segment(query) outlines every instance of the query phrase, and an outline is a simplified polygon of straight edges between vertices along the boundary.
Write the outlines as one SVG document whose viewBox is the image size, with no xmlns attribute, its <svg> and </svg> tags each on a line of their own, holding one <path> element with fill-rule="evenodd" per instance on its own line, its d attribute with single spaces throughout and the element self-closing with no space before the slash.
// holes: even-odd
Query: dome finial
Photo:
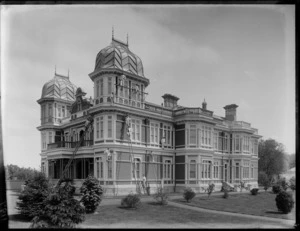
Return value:
<svg viewBox="0 0 300 231">
<path fill-rule="evenodd" d="M 68 78 L 69 76 L 69 67 L 68 69 Z"/>
<path fill-rule="evenodd" d="M 127 34 L 127 47 L 128 45 L 128 38 L 129 40 L 128 32 Z"/>
<path fill-rule="evenodd" d="M 56 74 L 56 64 L 55 66 L 55 76 Z"/>
<path fill-rule="evenodd" d="M 114 39 L 114 24 L 112 27 L 112 39 Z"/>
</svg>

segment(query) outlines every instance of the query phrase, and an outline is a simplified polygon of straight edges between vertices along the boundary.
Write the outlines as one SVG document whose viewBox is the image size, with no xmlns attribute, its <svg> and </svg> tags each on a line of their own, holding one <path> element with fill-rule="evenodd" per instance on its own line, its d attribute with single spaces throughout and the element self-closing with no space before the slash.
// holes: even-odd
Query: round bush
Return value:
<svg viewBox="0 0 300 231">
<path fill-rule="evenodd" d="M 288 214 L 293 209 L 294 205 L 294 201 L 293 196 L 289 193 L 285 191 L 280 191 L 282 192 L 279 192 L 275 199 L 277 208 L 285 214 Z"/>
<path fill-rule="evenodd" d="M 133 208 L 138 209 L 141 205 L 141 203 L 139 195 L 135 194 L 130 194 L 126 196 L 126 197 L 121 200 L 121 206 L 124 207 L 129 208 Z"/>
<path fill-rule="evenodd" d="M 102 187 L 99 185 L 99 181 L 94 177 L 90 175 L 86 178 L 82 185 L 80 189 L 80 191 L 82 195 L 81 201 L 83 204 L 87 213 L 90 213 L 95 212 L 95 211 L 100 204 L 101 202 L 101 197 L 103 193 Z"/>
<path fill-rule="evenodd" d="M 226 199 L 229 197 L 229 194 L 227 190 L 224 190 L 223 198 Z"/>
<path fill-rule="evenodd" d="M 156 190 L 158 191 L 154 194 L 154 199 L 159 203 L 157 204 L 163 205 L 167 205 L 168 203 L 168 193 L 164 192 L 163 193 L 163 189 L 164 188 L 160 187 Z"/>
<path fill-rule="evenodd" d="M 282 191 L 282 189 L 280 185 L 274 185 L 272 188 L 273 193 L 277 194 Z"/>
<path fill-rule="evenodd" d="M 257 195 L 259 190 L 258 188 L 252 188 L 254 189 L 250 189 L 252 190 L 250 191 L 252 195 Z"/>
<path fill-rule="evenodd" d="M 184 191 L 183 195 L 184 199 L 188 202 L 194 198 L 196 194 L 191 188 L 186 188 Z"/>
</svg>

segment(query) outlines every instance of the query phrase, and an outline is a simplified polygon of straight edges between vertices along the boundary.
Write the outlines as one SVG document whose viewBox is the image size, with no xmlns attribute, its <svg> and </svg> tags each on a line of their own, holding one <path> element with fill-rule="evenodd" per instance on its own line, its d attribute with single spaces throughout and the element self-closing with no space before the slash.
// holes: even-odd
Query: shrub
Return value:
<svg viewBox="0 0 300 231">
<path fill-rule="evenodd" d="M 226 199 L 229 197 L 229 194 L 227 190 L 224 190 L 223 198 Z"/>
<path fill-rule="evenodd" d="M 290 179 L 289 183 L 290 181 L 290 187 L 293 191 L 296 190 L 296 181 L 294 176 Z"/>
<path fill-rule="evenodd" d="M 273 193 L 277 194 L 282 191 L 282 189 L 280 185 L 274 185 L 272 188 Z"/>
<path fill-rule="evenodd" d="M 0 204 L 0 223 L 1 221 L 3 222 L 4 220 L 8 220 L 7 207 L 7 202 L 5 201 L 1 203 Z"/>
<path fill-rule="evenodd" d="M 215 185 L 213 183 L 209 185 L 206 191 L 207 191 L 208 197 L 209 198 L 211 194 L 214 190 Z"/>
<path fill-rule="evenodd" d="M 122 207 L 131 208 L 133 208 L 138 209 L 141 205 L 141 203 L 140 198 L 138 194 L 130 194 L 126 196 L 126 197 L 122 199 L 121 204 Z"/>
<path fill-rule="evenodd" d="M 82 202 L 85 208 L 86 213 L 90 213 L 95 212 L 95 211 L 100 204 L 101 202 L 101 197 L 103 193 L 102 187 L 99 185 L 99 181 L 94 177 L 90 175 L 86 178 L 81 187 L 80 190 L 82 197 L 80 201 Z"/>
<path fill-rule="evenodd" d="M 20 194 L 18 198 L 19 200 L 17 203 L 17 209 L 20 210 L 20 213 L 25 216 L 32 218 L 39 214 L 43 209 L 43 202 L 49 194 L 50 190 L 49 184 L 48 180 L 44 174 L 40 172 L 38 172 L 32 177 L 34 178 L 28 179 L 25 183 L 25 188 Z"/>
<path fill-rule="evenodd" d="M 78 200 L 74 199 L 75 188 L 72 184 L 72 180 L 65 179 L 59 181 L 57 187 L 52 189 L 50 194 L 43 203 L 43 210 L 36 216 L 34 218 L 30 227 L 31 228 L 74 228 L 76 224 L 84 221 L 84 216 L 85 210 Z"/>
<path fill-rule="evenodd" d="M 259 190 L 258 188 L 252 188 L 254 189 L 250 189 L 252 190 L 250 191 L 252 195 L 257 195 Z"/>
<path fill-rule="evenodd" d="M 294 206 L 294 201 L 293 196 L 289 193 L 285 191 L 282 191 L 276 196 L 275 201 L 276 199 L 276 205 L 278 209 L 279 210 L 286 214 L 290 212 Z"/>
<path fill-rule="evenodd" d="M 186 188 L 184 191 L 183 195 L 184 199 L 188 202 L 190 202 L 190 200 L 191 200 L 195 197 L 196 193 L 190 188 Z"/>
<path fill-rule="evenodd" d="M 277 183 L 277 184 L 281 186 L 281 187 L 285 192 L 287 190 L 289 186 L 285 178 L 280 178 Z"/>
<path fill-rule="evenodd" d="M 159 203 L 157 204 L 163 205 L 167 205 L 168 203 L 168 193 L 163 192 L 163 188 L 161 187 L 159 187 L 154 195 L 154 199 Z"/>
</svg>

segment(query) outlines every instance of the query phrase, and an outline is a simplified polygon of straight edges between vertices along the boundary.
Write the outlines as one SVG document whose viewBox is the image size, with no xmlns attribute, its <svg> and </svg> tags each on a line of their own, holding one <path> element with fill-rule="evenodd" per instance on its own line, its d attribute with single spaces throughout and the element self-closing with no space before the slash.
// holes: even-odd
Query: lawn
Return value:
<svg viewBox="0 0 300 231">
<path fill-rule="evenodd" d="M 258 223 L 256 218 L 247 218 L 203 212 L 199 212 L 187 209 L 180 208 L 168 205 L 164 206 L 158 205 L 152 202 L 142 202 L 142 207 L 138 209 L 125 209 L 120 207 L 120 205 L 100 205 L 97 210 L 96 213 L 87 215 L 85 220 L 82 224 L 78 225 L 78 228 L 134 228 L 223 228 L 225 227 L 230 228 L 232 227 L 239 228 L 246 227 L 251 228 L 274 227 L 272 228 L 281 227 L 289 227 L 289 226 L 271 221 L 260 222 Z"/>
<path fill-rule="evenodd" d="M 225 200 L 222 195 L 212 195 L 209 199 L 207 196 L 194 198 L 189 204 L 183 199 L 175 199 L 172 201 L 192 206 L 214 210 L 232 212 L 237 213 L 254 215 L 271 217 L 283 219 L 295 220 L 295 203 L 293 210 L 288 214 L 284 214 L 277 209 L 275 198 L 276 194 L 269 192 L 260 191 L 257 195 L 252 195 L 249 193 L 242 193 L 230 194 L 229 192 L 229 197 Z M 295 193 L 293 193 L 294 197 L 295 199 Z"/>
</svg>

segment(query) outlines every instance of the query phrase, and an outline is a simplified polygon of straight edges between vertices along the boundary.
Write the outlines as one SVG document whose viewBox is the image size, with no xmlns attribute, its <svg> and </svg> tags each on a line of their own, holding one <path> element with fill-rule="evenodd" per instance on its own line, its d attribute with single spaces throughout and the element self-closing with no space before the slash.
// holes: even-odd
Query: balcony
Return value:
<svg viewBox="0 0 300 231">
<path fill-rule="evenodd" d="M 65 148 L 69 149 L 77 147 L 76 146 L 80 141 L 71 142 L 69 141 L 59 141 L 57 142 L 48 144 L 47 150 L 50 150 L 60 148 Z M 91 146 L 93 145 L 93 140 L 83 140 L 80 145 L 80 147 Z"/>
</svg>

